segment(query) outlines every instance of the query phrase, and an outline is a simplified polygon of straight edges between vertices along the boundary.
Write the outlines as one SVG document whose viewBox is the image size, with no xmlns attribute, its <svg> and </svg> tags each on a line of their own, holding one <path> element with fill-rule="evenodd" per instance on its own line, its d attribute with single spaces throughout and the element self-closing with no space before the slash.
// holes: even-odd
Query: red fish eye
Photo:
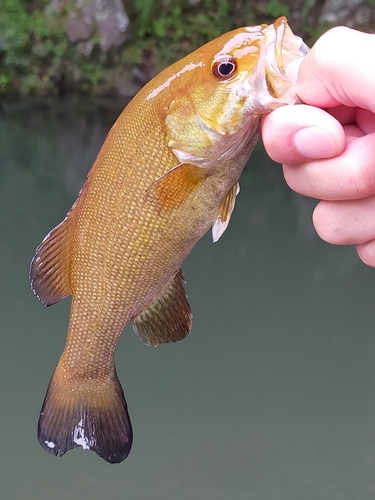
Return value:
<svg viewBox="0 0 375 500">
<path fill-rule="evenodd" d="M 235 59 L 229 56 L 225 56 L 217 60 L 212 63 L 211 71 L 214 77 L 220 80 L 226 80 L 233 76 L 234 73 L 236 72 L 237 66 Z"/>
</svg>

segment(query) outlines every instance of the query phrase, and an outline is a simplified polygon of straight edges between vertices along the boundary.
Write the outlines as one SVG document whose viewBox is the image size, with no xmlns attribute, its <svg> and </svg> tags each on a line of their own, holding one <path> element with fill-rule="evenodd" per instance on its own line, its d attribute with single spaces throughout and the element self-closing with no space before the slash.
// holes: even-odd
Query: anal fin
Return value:
<svg viewBox="0 0 375 500">
<path fill-rule="evenodd" d="M 229 223 L 231 215 L 233 211 L 235 204 L 236 197 L 240 190 L 238 181 L 229 191 L 225 197 L 219 208 L 219 212 L 217 218 L 214 222 L 212 229 L 212 234 L 213 242 L 217 242 L 225 231 Z"/>
<path fill-rule="evenodd" d="M 174 342 L 183 340 L 190 333 L 192 325 L 192 316 L 186 293 L 183 285 L 185 282 L 182 270 L 179 270 L 172 281 L 164 288 L 159 296 L 152 302 L 150 306 L 136 317 L 133 321 L 133 328 L 145 345 L 157 346 L 158 344 Z"/>
<path fill-rule="evenodd" d="M 148 189 L 145 194 L 146 201 L 152 205 L 156 206 L 159 212 L 167 211 L 176 208 L 185 201 L 190 194 L 198 188 L 207 177 L 207 173 L 206 169 L 190 164 L 180 164 L 170 170 L 154 182 Z"/>
</svg>

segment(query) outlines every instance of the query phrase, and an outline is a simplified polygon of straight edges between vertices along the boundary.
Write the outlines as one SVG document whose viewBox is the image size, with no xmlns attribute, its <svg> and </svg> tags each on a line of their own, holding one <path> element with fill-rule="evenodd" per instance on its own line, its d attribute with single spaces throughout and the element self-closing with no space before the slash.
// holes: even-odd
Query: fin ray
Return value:
<svg viewBox="0 0 375 500">
<path fill-rule="evenodd" d="M 84 186 L 80 192 L 77 200 L 74 204 L 64 220 L 58 225 L 46 236 L 38 247 L 30 265 L 30 271 L 29 275 L 32 289 L 34 293 L 44 305 L 49 306 L 54 304 L 71 294 L 69 278 L 71 255 L 71 244 L 73 236 L 75 218 L 75 209 L 79 198 L 84 188 Z"/>
<path fill-rule="evenodd" d="M 192 316 L 190 307 L 187 299 L 187 295 L 183 286 L 185 282 L 182 270 L 180 269 L 173 279 L 147 309 L 137 316 L 133 321 L 133 328 L 140 338 L 142 342 L 148 345 L 157 346 L 158 344 L 174 342 L 183 340 L 190 333 L 192 325 Z"/>
<path fill-rule="evenodd" d="M 184 163 L 173 168 L 154 182 L 146 191 L 145 196 L 147 202 L 157 207 L 160 212 L 167 211 L 176 208 L 185 201 L 190 194 L 198 188 L 207 177 L 208 174 L 206 170 L 191 164 Z"/>
<path fill-rule="evenodd" d="M 110 463 L 119 463 L 127 457 L 131 449 L 132 443 L 132 429 L 123 392 L 115 371 L 110 383 L 96 386 L 91 390 L 73 390 L 66 387 L 59 376 L 59 364 L 49 385 L 40 415 L 38 426 L 38 439 L 42 447 L 48 452 L 56 456 L 61 456 L 71 449 L 80 446 L 84 449 L 91 450 Z"/>
<path fill-rule="evenodd" d="M 229 191 L 225 197 L 219 208 L 219 212 L 217 218 L 214 222 L 212 228 L 212 234 L 213 242 L 217 242 L 225 231 L 229 223 L 235 205 L 236 197 L 240 189 L 238 181 Z"/>
</svg>

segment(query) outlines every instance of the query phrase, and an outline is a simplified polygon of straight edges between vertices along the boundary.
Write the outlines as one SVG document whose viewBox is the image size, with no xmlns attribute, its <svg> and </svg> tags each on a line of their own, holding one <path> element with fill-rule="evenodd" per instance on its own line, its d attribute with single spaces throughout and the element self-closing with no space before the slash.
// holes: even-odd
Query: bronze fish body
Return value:
<svg viewBox="0 0 375 500">
<path fill-rule="evenodd" d="M 239 177 L 259 137 L 260 116 L 279 106 L 296 102 L 285 69 L 287 63 L 303 56 L 308 48 L 289 29 L 285 18 L 280 18 L 272 25 L 238 29 L 212 41 L 160 73 L 139 92 L 123 111 L 110 131 L 91 169 L 77 200 L 62 223 L 50 232 L 38 248 L 31 264 L 30 276 L 33 291 L 45 305 L 51 305 L 71 294 L 72 300 L 66 345 L 49 384 L 39 419 L 38 438 L 43 448 L 54 455 L 60 455 L 77 446 L 94 451 L 108 462 L 116 463 L 126 459 L 132 445 L 132 429 L 123 392 L 115 372 L 114 359 L 115 347 L 126 324 L 132 321 L 135 330 L 145 344 L 154 345 L 182 340 L 191 331 L 191 311 L 187 301 L 181 264 L 196 242 L 212 227 L 213 239 L 217 240 L 227 227 L 239 188 Z"/>
</svg>

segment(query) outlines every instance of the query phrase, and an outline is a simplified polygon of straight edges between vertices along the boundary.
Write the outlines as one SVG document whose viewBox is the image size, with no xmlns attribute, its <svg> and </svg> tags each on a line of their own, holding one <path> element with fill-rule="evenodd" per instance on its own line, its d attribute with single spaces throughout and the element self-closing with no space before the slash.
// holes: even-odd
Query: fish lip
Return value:
<svg viewBox="0 0 375 500">
<path fill-rule="evenodd" d="M 279 18 L 275 21 L 273 25 L 275 32 L 275 61 L 280 72 L 285 77 L 285 70 L 283 60 L 283 55 L 282 51 L 284 38 L 287 26 L 287 20 L 285 16 Z"/>
<path fill-rule="evenodd" d="M 295 82 L 297 77 L 297 72 L 288 67 L 293 65 L 297 60 L 302 61 L 309 49 L 302 39 L 293 33 L 288 24 L 286 17 L 282 16 L 276 20 L 273 24 L 266 27 L 263 32 L 265 36 L 263 41 L 265 53 L 265 68 L 267 85 L 268 91 L 272 97 L 278 99 L 284 97 Z"/>
<path fill-rule="evenodd" d="M 277 19 L 273 24 L 275 40 L 274 56 L 277 67 L 283 77 L 288 78 L 287 71 L 289 63 L 297 59 L 305 57 L 309 50 L 308 46 L 303 41 L 300 37 L 294 34 L 288 24 L 288 22 L 285 16 L 284 16 Z"/>
</svg>

